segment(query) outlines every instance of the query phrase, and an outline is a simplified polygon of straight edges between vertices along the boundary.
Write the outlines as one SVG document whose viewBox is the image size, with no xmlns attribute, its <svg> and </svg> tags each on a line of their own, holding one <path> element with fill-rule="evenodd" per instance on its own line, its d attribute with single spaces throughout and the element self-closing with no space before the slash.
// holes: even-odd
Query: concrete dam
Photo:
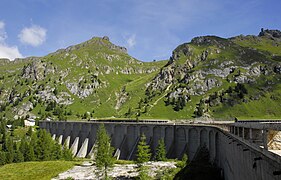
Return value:
<svg viewBox="0 0 281 180">
<path fill-rule="evenodd" d="M 219 167 L 225 180 L 241 180 L 245 179 L 260 180 L 281 180 L 281 158 L 279 154 L 281 153 L 281 142 L 279 139 L 281 129 L 280 125 L 259 125 L 244 123 L 220 124 L 186 124 L 164 123 L 144 123 L 138 122 L 125 123 L 103 122 L 108 133 L 111 137 L 111 145 L 116 148 L 115 155 L 117 158 L 131 160 L 136 158 L 137 145 L 143 133 L 147 138 L 147 142 L 150 146 L 154 155 L 159 140 L 163 138 L 165 143 L 168 158 L 176 158 L 181 159 L 186 152 L 190 161 L 194 157 L 199 147 L 204 146 L 208 148 L 210 156 L 210 161 Z M 38 126 L 45 129 L 52 134 L 53 138 L 58 140 L 59 144 L 64 144 L 78 157 L 92 156 L 96 138 L 96 133 L 101 122 L 59 122 L 41 121 Z"/>
</svg>

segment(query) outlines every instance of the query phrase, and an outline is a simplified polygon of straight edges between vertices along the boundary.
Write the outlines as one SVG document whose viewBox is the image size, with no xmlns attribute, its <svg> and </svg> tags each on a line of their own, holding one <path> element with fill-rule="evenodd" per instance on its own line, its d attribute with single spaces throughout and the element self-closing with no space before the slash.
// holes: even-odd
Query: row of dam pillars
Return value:
<svg viewBox="0 0 281 180">
<path fill-rule="evenodd" d="M 215 127 L 210 127 L 186 125 L 163 125 L 155 124 L 124 124 L 106 123 L 104 124 L 108 134 L 111 138 L 111 145 L 121 153 L 117 156 L 121 159 L 131 160 L 136 159 L 137 145 L 142 134 L 146 135 L 147 144 L 149 144 L 154 157 L 156 148 L 160 139 L 164 139 L 167 154 L 167 158 L 174 158 L 181 159 L 185 153 L 188 155 L 189 160 L 192 160 L 197 151 L 200 146 L 206 146 L 209 150 L 210 156 L 210 160 L 214 161 L 218 152 L 218 131 Z M 73 151 L 75 156 L 82 151 L 87 153 L 83 153 L 82 157 L 87 155 L 91 152 L 96 140 L 96 134 L 100 124 L 99 123 L 67 122 L 40 122 L 39 124 L 40 128 L 43 128 L 50 132 L 53 137 L 60 137 L 60 143 L 64 144 L 69 140 L 69 147 L 73 148 L 75 144 L 77 150 Z M 81 152 L 78 156 L 81 157 Z"/>
<path fill-rule="evenodd" d="M 242 138 L 243 139 L 262 147 L 267 150 L 269 149 L 273 149 L 274 150 L 277 146 L 277 150 L 281 150 L 281 142 L 280 144 L 281 138 L 281 131 L 276 131 L 268 129 L 258 129 L 252 128 L 240 127 L 230 126 L 229 129 L 230 133 Z M 275 148 L 272 148 L 271 144 L 275 144 Z"/>
</svg>

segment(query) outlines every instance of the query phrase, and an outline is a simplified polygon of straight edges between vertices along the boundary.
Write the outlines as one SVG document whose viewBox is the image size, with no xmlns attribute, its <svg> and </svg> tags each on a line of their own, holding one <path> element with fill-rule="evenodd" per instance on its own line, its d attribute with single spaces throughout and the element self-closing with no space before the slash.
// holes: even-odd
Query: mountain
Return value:
<svg viewBox="0 0 281 180">
<path fill-rule="evenodd" d="M 134 118 L 187 119 L 198 117 L 213 117 L 219 119 L 228 119 L 236 117 L 246 119 L 260 118 L 265 119 L 275 119 L 281 117 L 281 32 L 277 30 L 261 30 L 258 36 L 250 35 L 246 36 L 242 35 L 227 39 L 215 36 L 194 37 L 190 42 L 179 45 L 173 52 L 169 60 L 150 62 L 142 62 L 128 55 L 126 48 L 115 45 L 110 42 L 108 37 L 95 37 L 83 43 L 62 49 L 43 57 L 32 57 L 11 61 L 4 59 L 0 59 L 0 115 L 10 119 L 29 116 L 35 116 L 43 119 L 50 117 L 55 120 L 101 118 Z"/>
</svg>

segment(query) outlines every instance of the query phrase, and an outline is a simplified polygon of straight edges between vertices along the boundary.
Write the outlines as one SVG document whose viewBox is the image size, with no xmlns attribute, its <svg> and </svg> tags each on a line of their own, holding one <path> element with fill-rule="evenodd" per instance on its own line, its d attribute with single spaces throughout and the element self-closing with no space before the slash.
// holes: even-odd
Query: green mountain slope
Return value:
<svg viewBox="0 0 281 180">
<path fill-rule="evenodd" d="M 10 119 L 29 116 L 35 116 L 41 119 L 50 118 L 57 120 L 68 120 L 98 118 L 149 118 L 172 119 L 186 119 L 203 116 L 226 119 L 235 117 L 247 119 L 258 118 L 281 118 L 281 90 L 280 86 L 281 70 L 281 32 L 276 30 L 263 30 L 258 36 L 239 36 L 228 39 L 213 36 L 195 37 L 191 42 L 180 45 L 174 50 L 170 59 L 165 61 L 147 62 L 142 62 L 128 55 L 125 48 L 112 44 L 107 37 L 95 38 L 80 44 L 59 50 L 44 57 L 33 57 L 11 61 L 0 59 L 0 115 Z"/>
</svg>

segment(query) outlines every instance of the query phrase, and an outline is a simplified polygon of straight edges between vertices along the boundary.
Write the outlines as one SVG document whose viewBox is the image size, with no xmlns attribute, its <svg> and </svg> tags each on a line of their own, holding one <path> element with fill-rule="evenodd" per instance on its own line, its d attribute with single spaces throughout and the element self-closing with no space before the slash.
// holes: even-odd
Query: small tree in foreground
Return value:
<svg viewBox="0 0 281 180">
<path fill-rule="evenodd" d="M 167 159 L 166 156 L 166 150 L 165 146 L 164 139 L 160 139 L 158 142 L 158 145 L 156 149 L 156 158 L 154 158 L 158 161 L 165 161 Z"/>
<path fill-rule="evenodd" d="M 179 161 L 177 165 L 178 167 L 183 168 L 187 165 L 189 164 L 189 162 L 187 154 L 184 154 L 181 161 Z"/>
<path fill-rule="evenodd" d="M 113 152 L 114 150 L 112 146 L 111 148 L 110 141 L 111 141 L 106 131 L 104 124 L 101 124 L 98 130 L 97 135 L 96 160 L 96 164 L 98 168 L 102 173 L 102 175 L 104 178 L 105 179 L 109 178 L 107 177 L 108 169 L 113 166 L 115 159 L 113 156 Z"/>
<path fill-rule="evenodd" d="M 142 163 L 147 162 L 150 160 L 151 156 L 150 149 L 149 145 L 146 144 L 146 137 L 143 133 L 140 140 L 140 141 L 137 147 L 137 163 L 141 165 Z"/>
</svg>

